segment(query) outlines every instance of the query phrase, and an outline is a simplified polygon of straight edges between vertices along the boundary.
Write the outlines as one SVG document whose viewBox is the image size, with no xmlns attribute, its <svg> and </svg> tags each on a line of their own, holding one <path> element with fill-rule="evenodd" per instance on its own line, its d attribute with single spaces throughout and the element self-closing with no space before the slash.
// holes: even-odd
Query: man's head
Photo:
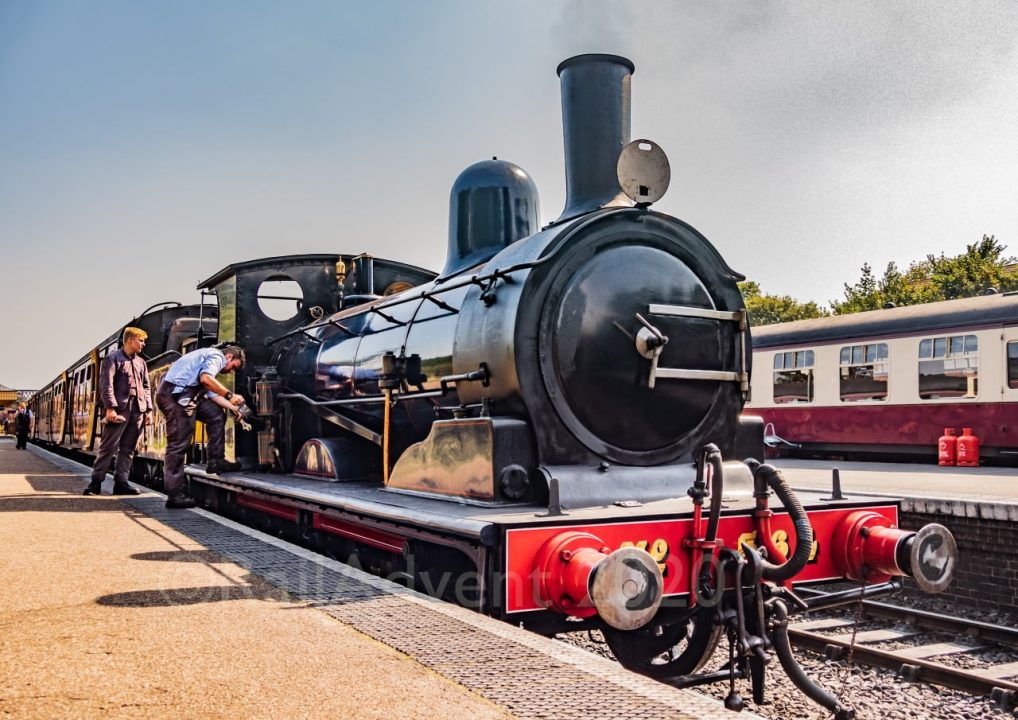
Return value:
<svg viewBox="0 0 1018 720">
<path fill-rule="evenodd" d="M 227 362 L 221 372 L 227 373 L 232 372 L 243 367 L 246 359 L 244 350 L 238 345 L 227 345 L 221 348 L 221 350 L 226 358 Z"/>
<path fill-rule="evenodd" d="M 124 329 L 123 338 L 123 348 L 125 353 L 131 357 L 141 352 L 145 345 L 148 335 L 144 330 L 136 327 L 128 327 Z"/>
<path fill-rule="evenodd" d="M 26 408 L 26 404 L 24 403 L 19 403 L 18 407 L 20 411 L 24 411 Z"/>
</svg>

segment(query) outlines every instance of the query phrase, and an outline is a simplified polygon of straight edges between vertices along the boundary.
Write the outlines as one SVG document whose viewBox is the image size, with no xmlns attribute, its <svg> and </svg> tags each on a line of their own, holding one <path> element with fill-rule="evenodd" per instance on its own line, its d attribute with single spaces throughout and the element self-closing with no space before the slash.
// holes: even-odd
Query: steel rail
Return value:
<svg viewBox="0 0 1018 720">
<path fill-rule="evenodd" d="M 944 632 L 1012 647 L 1018 648 L 1018 629 L 979 621 L 971 620 L 920 610 L 912 609 L 876 601 L 863 601 L 864 613 L 870 616 L 907 622 L 918 628 Z"/>
<path fill-rule="evenodd" d="M 872 617 L 901 621 L 924 630 L 945 632 L 1016 648 L 1018 648 L 1018 628 L 1014 628 L 911 608 L 873 600 L 863 600 L 863 613 Z M 826 593 L 808 588 L 796 588 L 797 593 L 808 596 L 822 596 Z"/>
<path fill-rule="evenodd" d="M 986 696 L 1009 709 L 1014 707 L 1018 698 L 1018 682 L 987 677 L 974 670 L 950 667 L 927 660 L 900 655 L 894 651 L 882 650 L 856 643 L 852 651 L 853 660 L 869 666 L 893 670 L 913 681 L 920 680 L 976 695 Z M 808 649 L 828 656 L 837 655 L 843 658 L 851 645 L 851 641 L 837 639 L 806 630 L 797 629 L 791 624 L 788 629 L 789 635 L 796 646 Z M 831 653 L 832 648 L 843 652 Z"/>
</svg>

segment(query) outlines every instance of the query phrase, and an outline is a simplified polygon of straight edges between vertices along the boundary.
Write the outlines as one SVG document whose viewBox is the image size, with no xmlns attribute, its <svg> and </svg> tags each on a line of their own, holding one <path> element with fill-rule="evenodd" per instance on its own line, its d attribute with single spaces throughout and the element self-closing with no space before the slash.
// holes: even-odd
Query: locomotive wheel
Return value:
<svg viewBox="0 0 1018 720">
<path fill-rule="evenodd" d="M 714 609 L 703 608 L 697 610 L 686 619 L 676 623 L 662 626 L 663 631 L 659 636 L 651 629 L 626 632 L 608 628 L 602 629 L 606 641 L 618 661 L 626 668 L 657 679 L 671 678 L 696 672 L 709 660 L 721 637 L 722 628 L 714 623 Z"/>
</svg>

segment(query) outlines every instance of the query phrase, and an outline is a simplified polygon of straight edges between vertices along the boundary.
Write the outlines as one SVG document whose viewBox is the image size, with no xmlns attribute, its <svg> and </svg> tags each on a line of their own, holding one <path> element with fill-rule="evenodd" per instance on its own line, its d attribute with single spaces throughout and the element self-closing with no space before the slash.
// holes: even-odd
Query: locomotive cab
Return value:
<svg viewBox="0 0 1018 720">
<path fill-rule="evenodd" d="M 299 378 L 307 355 L 313 354 L 318 347 L 312 336 L 302 333 L 301 328 L 345 308 L 369 302 L 435 278 L 434 272 L 399 262 L 374 258 L 369 255 L 309 254 L 267 258 L 228 265 L 198 285 L 197 290 L 216 296 L 219 320 L 217 343 L 239 343 L 245 350 L 248 362 L 238 373 L 222 378 L 229 388 L 248 394 L 269 415 L 273 409 L 278 373 L 296 370 Z M 227 455 L 250 467 L 273 462 L 272 442 L 254 432 L 236 431 L 231 420 L 227 429 Z M 298 335 L 299 351 L 286 358 L 284 366 L 277 368 L 274 358 L 281 344 Z M 297 420 L 296 432 L 305 438 L 321 436 L 321 423 L 315 418 Z M 292 458 L 299 446 L 284 456 Z"/>
</svg>

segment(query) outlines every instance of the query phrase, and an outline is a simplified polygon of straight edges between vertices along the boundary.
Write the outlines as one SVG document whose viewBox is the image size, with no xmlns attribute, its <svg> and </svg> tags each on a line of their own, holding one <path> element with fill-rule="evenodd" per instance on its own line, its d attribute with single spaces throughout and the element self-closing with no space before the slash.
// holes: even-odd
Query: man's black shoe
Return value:
<svg viewBox="0 0 1018 720">
<path fill-rule="evenodd" d="M 82 494 L 87 496 L 90 495 L 101 495 L 101 484 L 99 483 L 92 482 L 83 490 Z"/>
<path fill-rule="evenodd" d="M 238 462 L 233 462 L 222 459 L 214 459 L 209 461 L 206 467 L 206 472 L 212 474 L 216 474 L 224 472 L 238 472 L 241 468 L 241 464 Z"/>
<path fill-rule="evenodd" d="M 131 486 L 126 484 L 115 484 L 112 491 L 112 495 L 139 495 L 140 493 L 138 490 Z"/>
<path fill-rule="evenodd" d="M 174 497 L 168 497 L 166 502 L 165 507 L 169 509 L 182 509 L 193 508 L 197 506 L 197 501 L 191 497 L 185 496 L 176 496 Z"/>
</svg>

